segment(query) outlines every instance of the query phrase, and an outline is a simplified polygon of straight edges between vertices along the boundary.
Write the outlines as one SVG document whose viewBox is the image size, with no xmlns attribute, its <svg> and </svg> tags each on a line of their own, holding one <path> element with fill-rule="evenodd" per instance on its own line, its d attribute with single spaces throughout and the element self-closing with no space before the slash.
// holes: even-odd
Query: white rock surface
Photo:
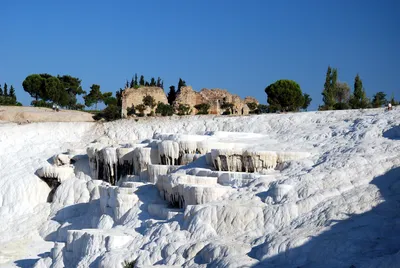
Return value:
<svg viewBox="0 0 400 268">
<path fill-rule="evenodd" d="M 399 261 L 400 220 L 398 206 L 400 199 L 400 110 L 384 112 L 381 108 L 361 111 L 335 111 L 239 117 L 198 116 L 141 120 L 124 120 L 102 124 L 82 123 L 49 123 L 20 125 L 10 124 L 0 125 L 0 267 L 14 267 L 23 264 L 39 267 L 120 267 L 126 261 L 135 261 L 137 267 L 150 267 L 160 265 L 175 267 L 331 267 L 395 267 Z M 126 160 L 130 169 L 115 187 L 98 179 L 99 158 L 117 167 L 107 170 L 117 178 L 120 167 Z M 50 189 L 34 172 L 44 166 L 43 173 L 63 178 L 54 196 L 52 205 L 46 202 Z M 182 160 L 184 155 L 200 154 L 205 156 L 183 166 L 160 166 L 161 155 L 167 156 L 171 165 Z M 232 156 L 231 152 L 240 156 L 229 161 L 229 171 L 215 171 L 213 166 L 220 155 Z M 67 176 L 50 166 L 52 157 L 59 154 L 54 164 L 71 167 L 74 171 Z M 254 166 L 255 173 L 241 172 L 250 163 Z M 182 208 L 170 207 L 178 201 Z M 219 154 L 209 154 L 213 148 Z M 78 160 L 69 163 L 67 158 Z M 302 152 L 294 155 L 288 152 Z"/>
</svg>

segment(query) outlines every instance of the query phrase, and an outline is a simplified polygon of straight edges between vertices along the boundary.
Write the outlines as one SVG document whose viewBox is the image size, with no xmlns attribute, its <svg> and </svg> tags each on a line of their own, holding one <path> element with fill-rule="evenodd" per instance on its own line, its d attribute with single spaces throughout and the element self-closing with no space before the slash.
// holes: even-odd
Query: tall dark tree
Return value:
<svg viewBox="0 0 400 268">
<path fill-rule="evenodd" d="M 328 67 L 326 77 L 324 85 L 324 89 L 322 93 L 324 105 L 323 108 L 327 110 L 333 109 L 335 102 L 335 89 L 337 77 L 337 69 L 332 69 L 329 65 Z"/>
<path fill-rule="evenodd" d="M 154 77 L 152 77 L 150 82 L 150 86 L 152 86 L 152 87 L 156 86 L 156 81 Z"/>
<path fill-rule="evenodd" d="M 134 86 L 134 78 L 132 78 L 129 86 L 130 88 L 134 88 L 135 84 Z"/>
<path fill-rule="evenodd" d="M 6 82 L 4 85 L 4 91 L 3 95 L 6 96 L 8 96 L 8 86 Z"/>
<path fill-rule="evenodd" d="M 180 78 L 179 79 L 177 92 L 180 92 L 181 87 L 182 87 L 186 86 L 186 82 Z"/>
<path fill-rule="evenodd" d="M 129 84 L 128 80 L 126 80 L 125 87 L 125 88 L 129 88 Z"/>
<path fill-rule="evenodd" d="M 160 77 L 158 77 L 157 80 L 156 86 L 162 88 L 162 81 Z"/>
<path fill-rule="evenodd" d="M 170 91 L 169 91 L 167 96 L 168 102 L 171 106 L 172 105 L 176 98 L 176 95 L 175 86 L 171 85 L 170 87 Z"/>
<path fill-rule="evenodd" d="M 12 84 L 10 87 L 10 89 L 9 96 L 15 100 L 16 100 L 16 96 L 14 87 L 13 86 Z"/>
<path fill-rule="evenodd" d="M 0 85 L 0 96 L 3 96 L 4 93 L 3 92 L 1 84 Z"/>
<path fill-rule="evenodd" d="M 144 76 L 142 74 L 140 77 L 139 85 L 144 86 L 145 84 Z"/>
<path fill-rule="evenodd" d="M 350 104 L 353 109 L 367 108 L 369 103 L 368 99 L 366 96 L 365 90 L 364 90 L 362 82 L 362 81 L 357 73 L 355 78 L 354 87 L 354 92 L 350 100 Z"/>
<path fill-rule="evenodd" d="M 138 78 L 137 73 L 135 73 L 134 80 L 134 87 L 137 87 L 139 85 L 138 82 Z"/>
</svg>

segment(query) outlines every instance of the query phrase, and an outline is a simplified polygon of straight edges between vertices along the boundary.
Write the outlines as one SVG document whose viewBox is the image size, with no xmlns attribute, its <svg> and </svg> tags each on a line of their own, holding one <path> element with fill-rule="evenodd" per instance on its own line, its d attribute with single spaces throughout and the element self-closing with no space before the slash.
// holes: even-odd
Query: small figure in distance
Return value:
<svg viewBox="0 0 400 268">
<path fill-rule="evenodd" d="M 52 107 L 53 111 L 57 110 L 56 109 L 56 105 L 54 103 Z"/>
<path fill-rule="evenodd" d="M 59 112 L 59 106 L 57 104 L 56 109 L 56 111 Z"/>
<path fill-rule="evenodd" d="M 388 106 L 388 111 L 392 110 L 392 105 L 389 101 Z"/>
</svg>

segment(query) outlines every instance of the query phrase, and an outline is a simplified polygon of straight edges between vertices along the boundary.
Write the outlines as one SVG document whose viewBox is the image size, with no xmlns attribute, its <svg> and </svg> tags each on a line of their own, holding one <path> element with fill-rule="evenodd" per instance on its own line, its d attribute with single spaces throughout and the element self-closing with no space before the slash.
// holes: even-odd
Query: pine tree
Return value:
<svg viewBox="0 0 400 268">
<path fill-rule="evenodd" d="M 142 74 L 140 77 L 139 85 L 144 86 L 145 84 L 144 76 Z"/>
<path fill-rule="evenodd" d="M 130 88 L 134 88 L 134 80 L 132 77 L 130 84 Z"/>
<path fill-rule="evenodd" d="M 157 84 L 156 82 L 157 86 L 156 84 L 157 87 L 162 87 L 162 81 L 160 77 L 157 78 Z"/>
<path fill-rule="evenodd" d="M 129 88 L 129 83 L 127 79 L 126 81 L 125 88 Z"/>
<path fill-rule="evenodd" d="M 3 96 L 3 91 L 0 83 L 0 96 Z"/>
<path fill-rule="evenodd" d="M 7 97 L 8 95 L 8 86 L 6 82 L 4 85 L 4 91 L 3 95 Z"/>
<path fill-rule="evenodd" d="M 368 102 L 365 91 L 363 87 L 362 81 L 359 76 L 359 74 L 357 74 L 355 78 L 354 87 L 354 92 L 352 97 L 351 98 L 350 103 L 352 108 L 355 109 L 363 108 L 367 108 L 369 103 Z"/>
<path fill-rule="evenodd" d="M 137 73 L 135 73 L 134 82 L 134 86 L 137 87 L 138 85 L 138 78 Z"/>
<path fill-rule="evenodd" d="M 9 96 L 12 98 L 13 98 L 14 102 L 16 99 L 15 90 L 13 86 L 14 85 L 11 85 L 10 90 Z"/>
<path fill-rule="evenodd" d="M 177 92 L 180 92 L 181 87 L 182 87 L 186 86 L 186 82 L 180 78 L 178 84 L 178 88 Z"/>
<path fill-rule="evenodd" d="M 156 86 L 156 82 L 154 77 L 152 77 L 150 82 L 150 86 L 152 87 Z"/>
</svg>

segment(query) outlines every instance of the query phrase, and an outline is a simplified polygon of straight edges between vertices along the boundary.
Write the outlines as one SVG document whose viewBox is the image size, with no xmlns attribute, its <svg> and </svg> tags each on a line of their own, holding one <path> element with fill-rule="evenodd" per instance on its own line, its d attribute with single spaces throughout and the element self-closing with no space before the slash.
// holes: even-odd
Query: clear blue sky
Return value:
<svg viewBox="0 0 400 268">
<path fill-rule="evenodd" d="M 80 78 L 84 89 L 88 90 L 92 83 L 101 84 L 101 91 L 115 91 L 124 85 L 124 81 L 131 78 L 135 73 L 142 74 L 149 80 L 151 76 L 164 78 L 165 91 L 172 84 L 176 85 L 180 76 L 197 90 L 204 88 L 224 88 L 243 97 L 249 95 L 256 97 L 262 103 L 266 103 L 265 87 L 279 79 L 293 79 L 299 83 L 303 91 L 309 93 L 314 98 L 310 108 L 315 109 L 322 103 L 321 93 L 328 64 L 338 69 L 339 80 L 346 82 L 353 88 L 355 74 L 359 73 L 369 98 L 379 90 L 400 99 L 400 0 L 342 0 L 336 1 L 310 0 L 298 1 L 248 0 L 156 1 L 62 1 L 0 0 L 0 83 L 14 84 L 18 99 L 27 106 L 32 99 L 23 91 L 22 82 L 27 75 L 34 73 L 69 74 Z"/>
</svg>

